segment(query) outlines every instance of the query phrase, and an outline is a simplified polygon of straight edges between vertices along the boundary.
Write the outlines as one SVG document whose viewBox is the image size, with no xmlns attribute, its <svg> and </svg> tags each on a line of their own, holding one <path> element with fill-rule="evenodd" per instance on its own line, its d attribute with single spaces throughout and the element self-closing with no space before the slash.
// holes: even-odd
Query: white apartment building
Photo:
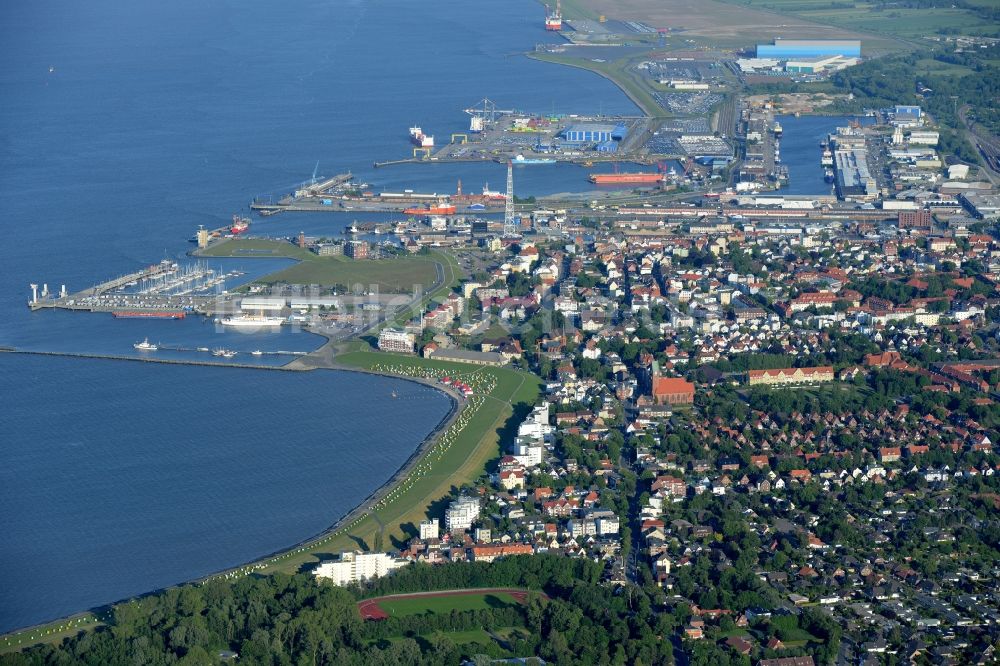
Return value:
<svg viewBox="0 0 1000 666">
<path fill-rule="evenodd" d="M 478 498 L 463 496 L 451 502 L 445 514 L 445 523 L 446 529 L 450 532 L 466 530 L 470 528 L 475 520 L 478 519 L 480 511 L 480 502 Z"/>
<path fill-rule="evenodd" d="M 385 328 L 380 332 L 378 340 L 378 348 L 383 351 L 391 352 L 414 353 L 414 336 L 410 333 L 401 330 L 390 328 Z"/>
<path fill-rule="evenodd" d="M 420 539 L 423 540 L 439 538 L 440 535 L 439 522 L 437 518 L 420 521 L 419 529 Z"/>
<path fill-rule="evenodd" d="M 340 559 L 336 561 L 320 563 L 313 572 L 317 578 L 332 580 L 335 585 L 341 586 L 388 575 L 393 571 L 409 563 L 407 559 L 395 558 L 386 553 L 367 553 L 346 551 L 340 554 Z"/>
<path fill-rule="evenodd" d="M 513 445 L 513 455 L 522 466 L 529 468 L 540 465 L 543 461 L 544 449 L 545 442 L 552 438 L 555 428 L 549 422 L 549 402 L 544 402 L 534 408 L 531 414 L 519 425 L 518 432 Z"/>
</svg>

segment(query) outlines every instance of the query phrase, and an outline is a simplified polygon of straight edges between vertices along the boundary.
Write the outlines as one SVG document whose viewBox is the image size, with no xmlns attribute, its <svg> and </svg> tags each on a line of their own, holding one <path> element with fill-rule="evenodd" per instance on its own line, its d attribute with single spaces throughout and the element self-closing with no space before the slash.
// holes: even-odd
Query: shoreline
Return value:
<svg viewBox="0 0 1000 666">
<path fill-rule="evenodd" d="M 541 57 L 539 57 L 532 52 L 526 54 L 528 58 L 538 62 L 575 68 L 593 73 L 609 81 L 623 93 L 637 108 L 645 117 L 650 119 L 661 117 L 667 117 L 662 112 L 658 115 L 651 112 L 642 101 L 638 98 L 620 82 L 614 77 L 601 70 L 587 66 L 583 63 L 576 63 L 562 62 Z"/>
<path fill-rule="evenodd" d="M 413 468 L 423 461 L 442 432 L 447 430 L 463 410 L 466 400 L 449 388 L 425 378 L 411 377 L 339 364 L 334 361 L 314 367 L 288 367 L 294 362 L 321 352 L 329 353 L 336 345 L 327 337 L 327 342 L 306 356 L 295 359 L 281 366 L 271 366 L 162 359 L 66 352 L 49 352 L 0 347 L 0 353 L 169 364 L 296 372 L 327 370 L 365 374 L 420 384 L 438 391 L 450 399 L 450 408 L 434 428 L 422 439 L 414 450 L 389 478 L 324 530 L 288 546 L 206 575 L 102 604 L 93 608 L 0 634 L 0 654 L 25 648 L 45 642 L 42 637 L 56 638 L 99 626 L 104 622 L 99 613 L 113 606 L 134 599 L 139 599 L 190 584 L 202 584 L 209 581 L 248 575 L 276 564 L 276 560 L 298 554 L 333 537 L 347 525 L 368 515 L 374 506 L 403 482 Z M 14 642 L 19 635 L 38 633 L 39 638 L 29 638 L 27 643 Z M 75 621 L 75 625 L 59 630 L 50 629 L 54 625 L 69 625 Z"/>
</svg>

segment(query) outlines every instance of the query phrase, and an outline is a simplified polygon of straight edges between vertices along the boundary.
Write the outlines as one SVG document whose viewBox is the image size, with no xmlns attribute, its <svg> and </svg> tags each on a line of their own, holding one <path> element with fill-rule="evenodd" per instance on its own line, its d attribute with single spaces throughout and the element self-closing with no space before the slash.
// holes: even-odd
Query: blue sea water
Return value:
<svg viewBox="0 0 1000 666">
<path fill-rule="evenodd" d="M 449 399 L 431 387 L 356 373 L 320 371 L 308 373 L 219 368 L 125 362 L 18 356 L 3 359 L 0 393 L 15 397 L 15 409 L 0 410 L 0 432 L 5 433 L 0 470 L 0 526 L 5 538 L 0 554 L 0 628 L 10 629 L 187 580 L 276 551 L 322 531 L 392 475 L 448 411 Z"/>
<path fill-rule="evenodd" d="M 89 1 L 39 0 L 0 5 L 0 193 L 3 239 L 0 249 L 0 345 L 43 351 L 132 354 L 131 344 L 144 337 L 170 345 L 306 351 L 323 342 L 310 334 L 287 330 L 250 339 L 191 317 L 183 321 L 115 320 L 108 315 L 28 311 L 29 283 L 65 284 L 72 291 L 167 258 L 185 261 L 187 240 L 198 226 L 219 227 L 258 193 L 285 192 L 311 175 L 316 160 L 325 175 L 350 170 L 379 188 L 451 191 L 460 177 L 467 189 L 503 188 L 503 165 L 424 165 L 374 170 L 371 162 L 408 155 L 407 128 L 415 122 L 441 138 L 468 128 L 463 109 L 488 96 L 501 107 L 573 113 L 636 113 L 634 106 L 610 83 L 592 74 L 531 61 L 522 54 L 552 37 L 540 29 L 541 5 L 530 0 L 503 3 L 296 0 L 278 4 L 261 0 Z M 0 354 L 0 631 L 43 621 L 235 565 L 308 537 L 332 523 L 392 474 L 448 409 L 442 394 L 403 382 L 344 373 L 291 373 Z M 518 170 L 518 194 L 577 189 L 563 185 L 562 167 Z M 270 235 L 297 234 L 299 224 L 292 214 L 254 220 L 254 228 Z M 264 260 L 238 259 L 224 265 L 251 275 L 274 268 Z M 334 215 L 310 222 L 312 233 L 340 231 L 346 219 Z M 389 401 L 392 389 L 410 398 Z M 572 167 L 582 187 L 587 174 Z"/>
</svg>

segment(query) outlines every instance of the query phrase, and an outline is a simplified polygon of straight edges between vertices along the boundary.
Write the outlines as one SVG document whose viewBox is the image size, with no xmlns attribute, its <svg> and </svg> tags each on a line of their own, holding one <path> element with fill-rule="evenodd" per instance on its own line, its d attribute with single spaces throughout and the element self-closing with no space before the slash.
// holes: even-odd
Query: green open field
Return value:
<svg viewBox="0 0 1000 666">
<path fill-rule="evenodd" d="M 496 592 L 491 592 L 484 594 L 468 594 L 445 596 L 389 599 L 378 603 L 379 607 L 389 615 L 402 616 L 415 615 L 427 613 L 448 613 L 455 611 L 480 610 L 518 605 L 517 601 L 508 593 Z"/>
<path fill-rule="evenodd" d="M 601 14 L 612 20 L 641 21 L 653 27 L 666 27 L 672 30 L 671 41 L 677 38 L 700 40 L 704 38 L 709 45 L 729 46 L 739 42 L 744 46 L 776 37 L 812 39 L 836 39 L 869 38 L 876 49 L 899 50 L 900 46 L 878 38 L 867 27 L 833 25 L 805 14 L 784 13 L 780 17 L 766 0 L 673 0 L 666 2 L 659 0 L 569 0 L 564 6 L 564 13 L 570 21 L 575 17 L 592 19 Z M 822 7 L 817 0 L 774 0 L 778 2 L 817 3 L 816 9 Z"/>
<path fill-rule="evenodd" d="M 248 239 L 236 238 L 216 241 L 206 248 L 196 251 L 197 256 L 216 257 L 284 257 L 305 260 L 317 256 L 308 250 L 303 249 L 284 241 L 265 239 Z"/>
<path fill-rule="evenodd" d="M 359 283 L 365 289 L 377 284 L 379 291 L 387 293 L 412 293 L 416 284 L 425 289 L 437 281 L 440 260 L 433 256 L 409 256 L 376 260 L 355 260 L 340 256 L 324 257 L 282 241 L 232 239 L 218 242 L 201 252 L 200 256 L 227 257 L 286 257 L 300 260 L 297 264 L 263 278 L 259 281 L 268 284 L 280 283 L 293 284 L 318 284 L 325 287 L 331 287 L 338 284 L 351 287 Z"/>
<path fill-rule="evenodd" d="M 416 532 L 416 527 L 428 514 L 439 515 L 443 508 L 442 500 L 451 490 L 476 479 L 483 473 L 487 462 L 499 456 L 501 438 L 512 439 L 514 433 L 510 430 L 532 406 L 539 392 L 540 380 L 530 373 L 502 367 L 484 367 L 431 360 L 413 356 L 354 350 L 337 356 L 337 362 L 347 367 L 385 372 L 402 376 L 447 375 L 458 377 L 476 389 L 476 396 L 467 403 L 460 419 L 461 429 L 453 425 L 410 474 L 385 500 L 350 524 L 327 536 L 262 563 L 253 570 L 294 572 L 317 563 L 317 555 L 329 555 L 352 549 L 386 549 L 400 546 Z M 446 446 L 439 443 L 446 438 Z"/>
<path fill-rule="evenodd" d="M 926 58 L 916 61 L 916 70 L 919 74 L 924 76 L 931 75 L 957 77 L 961 77 L 973 72 L 971 68 L 961 65 L 948 63 L 930 58 Z"/>
<path fill-rule="evenodd" d="M 965 34 L 997 34 L 998 26 L 990 25 L 979 18 L 974 11 L 956 7 L 906 7 L 901 4 L 889 7 L 880 6 L 876 3 L 814 0 L 728 0 L 735 5 L 765 9 L 819 23 L 823 23 L 862 33 L 867 32 L 908 39 L 915 39 L 934 34 L 943 29 L 954 28 Z M 874 55 L 881 51 L 879 44 L 866 39 L 861 35 L 864 56 Z"/>
</svg>

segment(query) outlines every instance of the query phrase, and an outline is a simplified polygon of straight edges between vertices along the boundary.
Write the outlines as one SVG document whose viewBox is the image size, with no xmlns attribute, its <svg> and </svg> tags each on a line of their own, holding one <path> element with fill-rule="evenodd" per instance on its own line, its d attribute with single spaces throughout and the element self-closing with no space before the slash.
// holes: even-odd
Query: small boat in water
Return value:
<svg viewBox="0 0 1000 666">
<path fill-rule="evenodd" d="M 142 342 L 136 343 L 132 346 L 137 350 L 142 351 L 156 351 L 158 348 L 158 346 L 149 342 L 147 337 Z"/>
<path fill-rule="evenodd" d="M 263 354 L 264 353 L 260 350 L 255 350 L 250 353 L 254 356 L 262 356 Z"/>
<path fill-rule="evenodd" d="M 237 355 L 237 351 L 229 350 L 222 348 L 217 348 L 212 351 L 212 356 L 227 358 L 231 358 Z"/>
</svg>

